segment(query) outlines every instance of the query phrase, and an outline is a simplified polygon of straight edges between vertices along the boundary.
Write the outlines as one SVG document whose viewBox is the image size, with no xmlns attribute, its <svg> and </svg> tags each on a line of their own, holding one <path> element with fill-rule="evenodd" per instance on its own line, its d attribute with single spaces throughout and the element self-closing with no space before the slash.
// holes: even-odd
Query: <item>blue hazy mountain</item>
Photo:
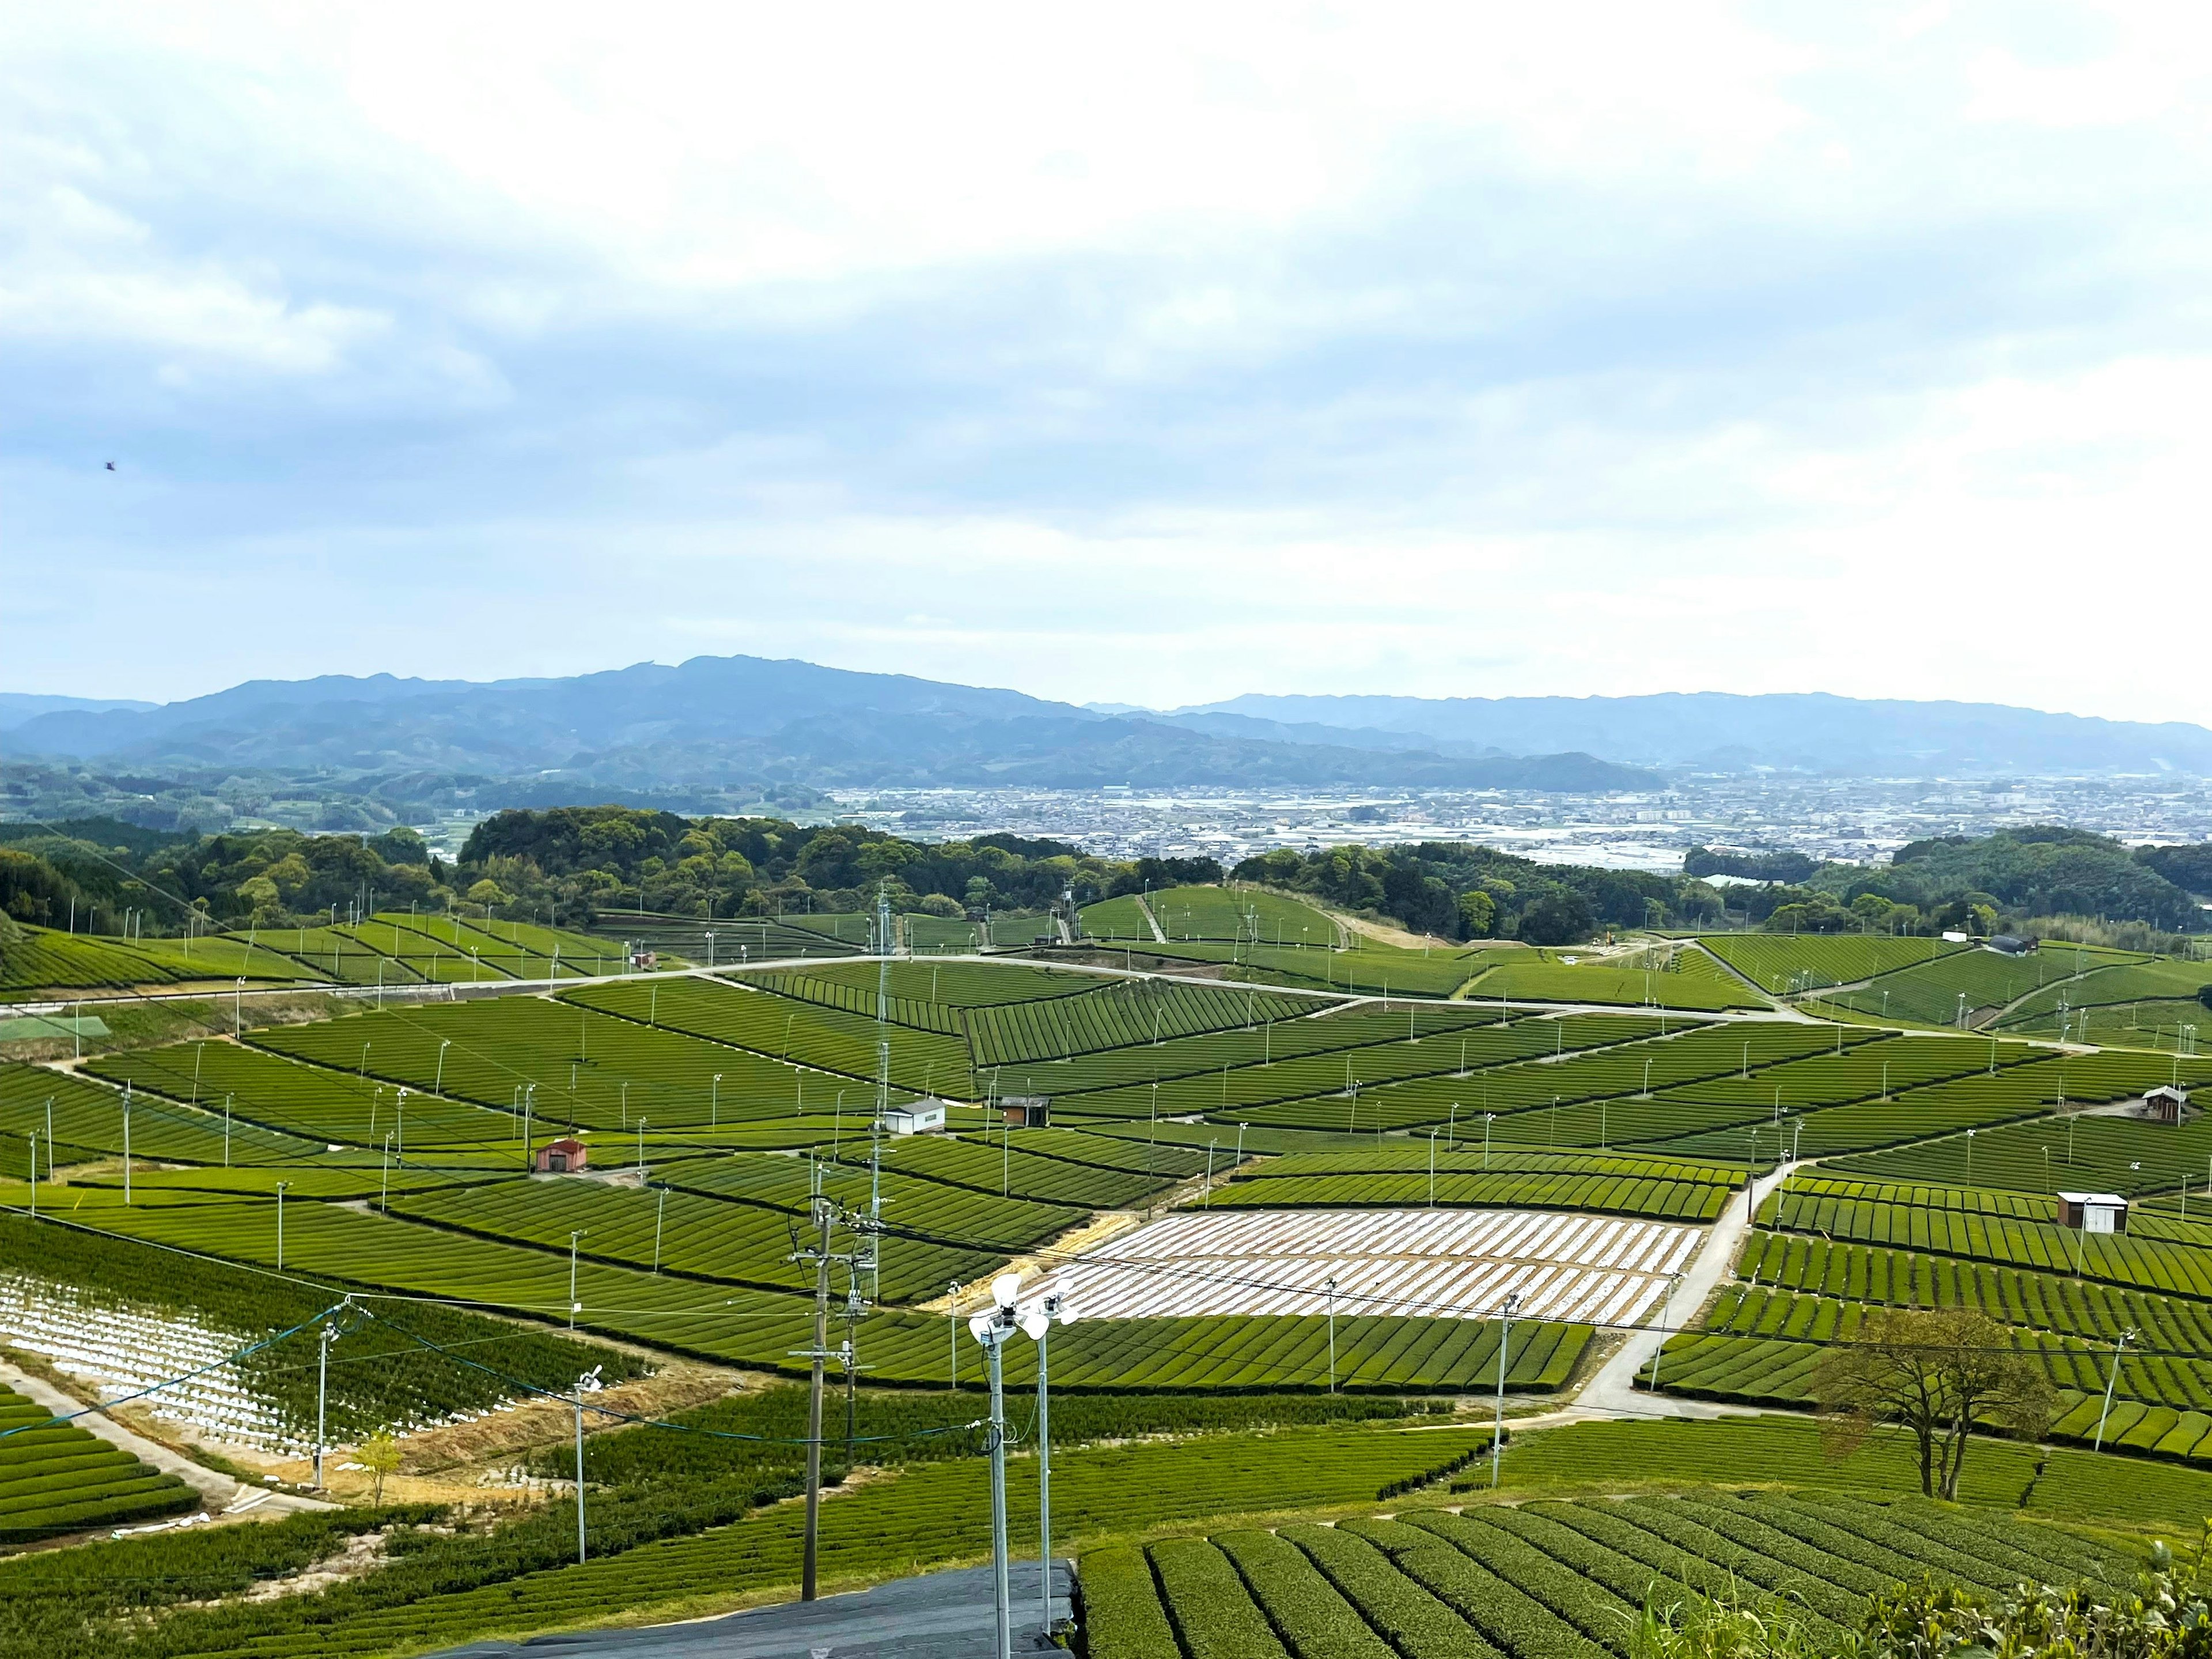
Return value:
<svg viewBox="0 0 2212 1659">
<path fill-rule="evenodd" d="M 1625 764 L 1736 770 L 1756 766 L 1844 775 L 1914 776 L 1952 773 L 2212 773 L 2212 729 L 2185 723 L 2134 723 L 1979 703 L 1853 699 L 1824 694 L 1680 693 L 1619 697 L 1422 698 L 1371 696 L 1246 696 L 1174 713 L 1177 720 L 1242 718 L 1283 732 L 1383 733 L 1449 753 L 1540 753 L 1577 750 Z"/>
<path fill-rule="evenodd" d="M 1738 771 L 1764 768 L 1844 775 L 2212 772 L 2212 732 L 2194 725 L 2127 723 L 1984 704 L 1856 700 L 1823 695 L 1669 694 L 1614 698 L 1451 698 L 1254 695 L 1164 714 L 1122 705 L 1079 707 L 1017 692 L 752 657 L 700 658 L 565 678 L 477 682 L 373 677 L 249 682 L 210 696 L 155 706 L 18 696 L 0 704 L 9 756 L 80 759 L 114 767 L 380 772 L 434 770 L 514 778 L 544 776 L 635 790 L 752 781 L 822 787 L 881 786 L 1514 787 L 1582 792 L 1650 787 L 1660 769 Z"/>
<path fill-rule="evenodd" d="M 1150 713 L 1107 714 L 1002 690 L 745 656 L 632 667 L 572 678 L 475 683 L 374 677 L 252 682 L 205 696 L 143 709 L 64 709 L 27 720 L 10 735 L 14 753 L 94 761 L 108 768 L 173 768 L 339 772 L 448 771 L 507 777 L 558 775 L 574 783 L 640 790 L 744 781 L 824 787 L 890 786 L 1194 787 L 1522 787 L 1582 791 L 1644 787 L 1652 775 L 1582 756 L 1497 757 L 1441 752 L 1385 734 L 1338 734 L 1330 742 L 1242 732 L 1240 721 L 1176 721 Z"/>
</svg>

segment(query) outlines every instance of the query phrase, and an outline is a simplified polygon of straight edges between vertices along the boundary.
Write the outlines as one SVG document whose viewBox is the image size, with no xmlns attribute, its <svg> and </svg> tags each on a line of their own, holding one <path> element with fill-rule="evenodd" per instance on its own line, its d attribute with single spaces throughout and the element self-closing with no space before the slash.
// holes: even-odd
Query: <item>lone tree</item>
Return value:
<svg viewBox="0 0 2212 1659">
<path fill-rule="evenodd" d="M 2058 1397 L 2038 1356 L 2014 1349 L 2008 1330 L 1979 1313 L 1962 1309 L 1923 1310 L 1871 1310 L 1851 1343 L 1825 1350 L 1813 1371 L 1812 1391 L 1828 1417 L 1827 1437 L 1838 1451 L 1855 1450 L 1880 1424 L 1899 1424 L 1916 1437 L 1923 1493 L 1955 1501 L 1971 1430 L 1977 1421 L 2008 1428 L 2024 1439 L 2045 1433 L 2056 1413 Z"/>
<path fill-rule="evenodd" d="M 380 1505 L 386 1477 L 398 1469 L 401 1461 L 400 1449 L 395 1437 L 388 1429 L 380 1430 L 360 1444 L 356 1459 L 373 1474 L 374 1491 L 373 1503 Z"/>
</svg>

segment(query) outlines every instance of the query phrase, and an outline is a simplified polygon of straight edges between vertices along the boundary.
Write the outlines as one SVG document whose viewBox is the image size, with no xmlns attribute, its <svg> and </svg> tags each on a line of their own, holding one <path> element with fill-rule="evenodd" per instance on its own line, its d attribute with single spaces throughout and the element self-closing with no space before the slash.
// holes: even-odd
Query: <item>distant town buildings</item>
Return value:
<svg viewBox="0 0 2212 1659">
<path fill-rule="evenodd" d="M 1106 790 L 853 790 L 836 793 L 836 816 L 921 841 L 945 841 L 994 830 L 1068 841 L 1097 854 L 1118 858 L 1212 856 L 1225 864 L 1281 847 L 1305 852 L 1340 844 L 1397 845 L 1431 840 L 1474 841 L 1538 860 L 1674 873 L 1691 845 L 1794 850 L 1821 860 L 1875 864 L 1907 842 L 1939 835 L 1978 836 L 2031 823 L 2062 823 L 2136 843 L 2212 840 L 2212 785 L 2197 779 L 1892 780 L 1759 775 L 1680 777 L 1660 790 L 1589 796 L 1515 791 L 1304 791 L 1164 790 L 1117 786 Z"/>
</svg>

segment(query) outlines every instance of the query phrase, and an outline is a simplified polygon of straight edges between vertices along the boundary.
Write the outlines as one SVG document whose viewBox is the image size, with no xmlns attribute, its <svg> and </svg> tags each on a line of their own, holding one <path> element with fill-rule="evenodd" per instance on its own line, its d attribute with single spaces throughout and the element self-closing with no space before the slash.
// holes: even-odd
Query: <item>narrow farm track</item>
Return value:
<svg viewBox="0 0 2212 1659">
<path fill-rule="evenodd" d="M 1634 1380 L 1675 1330 L 1692 1327 L 1729 1272 L 1759 1206 L 1800 1164 L 1784 1164 L 1753 1182 L 1747 1200 L 1725 1207 L 1683 1271 L 1670 1306 L 1658 1319 L 1632 1333 L 1576 1395 L 1577 1411 L 1617 1416 L 1649 1417 L 1654 1415 L 1708 1417 L 1723 1414 L 1729 1408 L 1635 1390 Z"/>
<path fill-rule="evenodd" d="M 306 1510 L 334 1509 L 341 1506 L 295 1494 L 258 1490 L 191 1460 L 169 1447 L 132 1431 L 100 1410 L 87 1411 L 82 1403 L 42 1380 L 0 1360 L 0 1382 L 60 1418 L 70 1417 L 74 1424 L 162 1473 L 176 1476 L 201 1494 L 208 1511 L 218 1519 L 270 1518 Z"/>
</svg>

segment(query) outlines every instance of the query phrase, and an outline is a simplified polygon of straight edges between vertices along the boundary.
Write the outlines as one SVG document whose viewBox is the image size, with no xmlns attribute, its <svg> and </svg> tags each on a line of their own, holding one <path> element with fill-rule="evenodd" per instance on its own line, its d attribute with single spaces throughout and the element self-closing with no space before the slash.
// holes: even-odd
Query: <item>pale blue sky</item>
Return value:
<svg viewBox="0 0 2212 1659">
<path fill-rule="evenodd" d="M 2212 17 L 2203 6 L 1395 7 L 573 8 L 424 5 L 15 8 L 0 37 L 0 689 L 171 698 L 257 677 L 345 672 L 494 678 L 742 651 L 1164 707 L 1254 690 L 1482 694 L 1796 690 L 1996 700 L 2131 718 L 2212 720 L 2191 621 L 2205 599 Z"/>
</svg>

